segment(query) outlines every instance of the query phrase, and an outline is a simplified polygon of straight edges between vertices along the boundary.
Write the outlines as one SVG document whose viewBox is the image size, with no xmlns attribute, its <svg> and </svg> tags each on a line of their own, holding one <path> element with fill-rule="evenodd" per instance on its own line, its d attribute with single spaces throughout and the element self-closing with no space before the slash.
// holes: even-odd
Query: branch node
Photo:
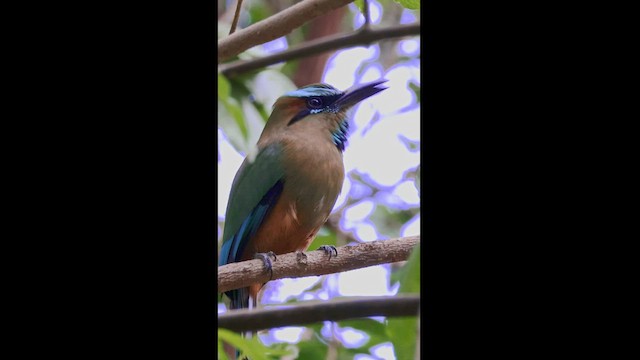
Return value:
<svg viewBox="0 0 640 360">
<path fill-rule="evenodd" d="M 307 255 L 303 252 L 302 251 L 298 251 L 297 253 L 296 251 L 296 257 L 297 263 L 306 267 L 308 264 L 308 260 Z"/>
</svg>

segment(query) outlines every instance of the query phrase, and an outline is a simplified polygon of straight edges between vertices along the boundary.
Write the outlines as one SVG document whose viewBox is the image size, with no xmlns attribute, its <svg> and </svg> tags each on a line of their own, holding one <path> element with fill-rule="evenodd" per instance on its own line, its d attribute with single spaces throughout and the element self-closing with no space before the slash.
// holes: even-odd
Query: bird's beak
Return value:
<svg viewBox="0 0 640 360">
<path fill-rule="evenodd" d="M 388 88 L 380 85 L 389 80 L 383 79 L 366 84 L 355 86 L 345 91 L 344 95 L 335 101 L 334 105 L 342 109 L 350 108 L 352 106 L 367 98 L 380 92 Z"/>
</svg>

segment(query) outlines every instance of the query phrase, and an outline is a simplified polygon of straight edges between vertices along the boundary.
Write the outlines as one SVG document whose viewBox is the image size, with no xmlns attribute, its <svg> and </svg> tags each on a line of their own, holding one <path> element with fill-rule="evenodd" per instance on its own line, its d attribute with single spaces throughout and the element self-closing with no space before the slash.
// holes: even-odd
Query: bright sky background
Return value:
<svg viewBox="0 0 640 360">
<path fill-rule="evenodd" d="M 384 71 L 377 62 L 372 62 L 362 74 L 360 78 L 356 78 L 356 70 L 364 61 L 378 58 L 379 46 L 373 45 L 368 47 L 357 47 L 339 51 L 329 59 L 322 81 L 342 90 L 357 84 L 368 82 L 383 78 L 389 80 L 385 84 L 389 89 L 361 102 L 352 113 L 349 139 L 344 155 L 345 172 L 357 170 L 384 189 L 389 190 L 380 201 L 400 208 L 417 207 L 420 203 L 418 192 L 412 181 L 403 180 L 403 174 L 420 164 L 420 151 L 409 152 L 401 138 L 420 142 L 420 109 L 415 96 L 408 86 L 409 81 L 420 84 L 420 61 L 404 62 Z M 299 295 L 320 281 L 325 282 L 320 290 L 306 295 L 301 300 L 328 299 L 335 296 L 371 296 L 394 295 L 398 288 L 389 288 L 390 265 L 386 264 L 326 276 L 279 280 L 268 283 L 262 300 L 263 304 L 277 304 Z M 232 181 L 244 157 L 229 144 L 224 133 L 219 128 L 218 197 L 218 213 L 220 218 L 224 217 Z M 368 218 L 374 209 L 375 203 L 368 198 L 344 210 L 344 216 L 340 225 L 345 230 L 352 231 L 359 241 L 370 241 L 381 239 L 373 224 Z M 266 344 L 277 342 L 298 342 L 304 327 L 285 327 L 259 335 Z M 339 333 L 347 345 L 357 346 L 366 340 L 366 334 L 353 329 L 343 329 Z M 398 43 L 397 50 L 401 55 L 416 55 L 421 51 L 418 40 L 403 40 Z M 420 235 L 420 215 L 418 214 L 402 227 L 400 236 Z M 383 359 L 395 359 L 391 344 L 386 342 L 372 349 L 372 353 Z M 349 177 L 345 176 L 344 188 L 333 210 L 342 206 L 352 187 Z M 287 46 L 285 38 L 281 38 L 264 45 L 268 52 L 278 51 Z M 381 6 L 375 1 L 371 1 L 372 24 L 380 22 Z M 405 9 L 401 23 L 415 22 L 415 16 Z M 354 28 L 361 26 L 363 19 L 361 15 L 354 18 Z M 374 359 L 370 356 L 357 356 L 357 360 Z M 331 323 L 327 322 L 324 331 L 328 331 Z M 218 312 L 227 310 L 221 305 Z M 377 116 L 379 121 L 371 123 Z"/>
</svg>

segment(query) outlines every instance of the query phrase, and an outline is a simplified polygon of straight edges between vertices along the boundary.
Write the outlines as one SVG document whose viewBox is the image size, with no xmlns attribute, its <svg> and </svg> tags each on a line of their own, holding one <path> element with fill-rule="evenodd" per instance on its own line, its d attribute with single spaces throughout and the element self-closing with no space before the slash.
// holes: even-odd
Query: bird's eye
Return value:
<svg viewBox="0 0 640 360">
<path fill-rule="evenodd" d="M 322 108 L 323 104 L 322 99 L 315 97 L 311 97 L 313 98 L 309 98 L 307 101 L 308 106 L 313 109 L 317 109 Z"/>
</svg>

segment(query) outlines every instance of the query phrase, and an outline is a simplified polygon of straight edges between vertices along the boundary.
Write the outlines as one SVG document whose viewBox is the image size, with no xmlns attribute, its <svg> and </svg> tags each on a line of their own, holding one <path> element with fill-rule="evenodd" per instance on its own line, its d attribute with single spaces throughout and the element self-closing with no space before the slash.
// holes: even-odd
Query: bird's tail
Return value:
<svg viewBox="0 0 640 360">
<path fill-rule="evenodd" d="M 251 308 L 255 306 L 253 302 L 250 299 L 249 292 L 249 288 L 242 288 L 240 289 L 232 290 L 226 293 L 225 294 L 231 299 L 230 306 L 230 310 L 244 309 Z M 232 346 L 225 343 L 224 345 L 225 351 L 230 359 L 247 360 L 246 356 L 240 359 L 240 350 L 236 349 Z M 249 338 L 251 337 L 251 332 L 245 332 L 242 336 Z"/>
<path fill-rule="evenodd" d="M 242 288 L 230 291 L 226 293 L 231 300 L 230 307 L 232 310 L 249 308 L 249 289 L 247 286 L 246 288 Z"/>
</svg>

